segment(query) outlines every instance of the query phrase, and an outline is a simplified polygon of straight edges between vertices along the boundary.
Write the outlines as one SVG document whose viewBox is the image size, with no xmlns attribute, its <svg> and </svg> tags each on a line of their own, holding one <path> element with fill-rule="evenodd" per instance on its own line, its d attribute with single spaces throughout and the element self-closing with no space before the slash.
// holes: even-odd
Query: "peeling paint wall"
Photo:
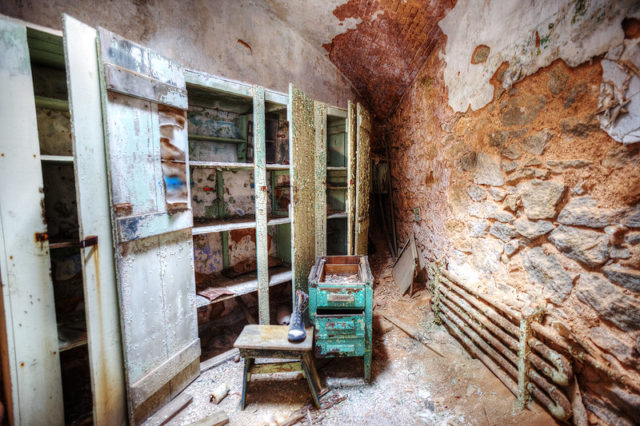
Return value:
<svg viewBox="0 0 640 426">
<path fill-rule="evenodd" d="M 640 377 L 640 146 L 620 143 L 601 128 L 602 87 L 606 77 L 606 57 L 622 43 L 631 44 L 638 39 L 622 32 L 622 19 L 637 13 L 622 10 L 630 4 L 616 1 L 617 12 L 600 2 L 570 2 L 544 9 L 545 1 L 520 6 L 513 20 L 486 1 L 481 7 L 462 0 L 441 25 L 450 37 L 439 42 L 386 126 L 391 149 L 395 211 L 401 243 L 413 232 L 423 256 L 430 261 L 445 260 L 447 267 L 469 283 L 484 283 L 494 297 L 518 309 L 526 305 L 544 304 L 547 308 L 546 323 L 565 335 L 574 335 L 601 364 L 611 368 L 638 388 Z M 592 422 L 611 424 L 639 424 L 640 396 L 630 388 L 614 382 L 577 360 L 574 364 L 583 400 Z M 579 3 L 585 8 L 572 24 L 573 14 L 557 25 L 586 25 L 584 21 L 603 6 L 606 10 L 607 27 L 592 26 L 588 34 L 556 29 L 552 51 L 542 61 L 522 50 L 523 37 L 520 28 L 511 32 L 511 23 L 525 23 L 531 30 L 529 45 L 535 46 L 535 28 L 549 27 L 549 12 L 561 7 L 572 12 Z M 521 57 L 517 79 L 508 66 L 500 66 L 505 56 Z M 570 53 L 575 46 L 586 48 L 602 38 L 608 42 L 590 52 Z M 498 56 L 497 67 L 477 73 L 468 71 L 493 60 L 492 55 Z M 490 32 L 501 39 L 499 45 L 481 36 Z M 471 37 L 469 26 L 477 29 L 481 37 Z M 487 19 L 492 9 L 502 20 Z M 464 51 L 451 52 L 451 46 L 464 46 Z M 451 79 L 451 66 L 460 65 Z M 485 31 L 473 26 L 484 21 Z M 633 113 L 620 111 L 620 119 Z"/>
<path fill-rule="evenodd" d="M 315 46 L 286 24 L 259 1 L 249 0 L 228 1 L 220 0 L 198 0 L 187 3 L 175 0 L 132 0 L 98 1 L 49 0 L 32 2 L 9 0 L 0 3 L 0 13 L 56 29 L 61 28 L 61 13 L 66 13 L 92 26 L 101 26 L 126 38 L 142 44 L 190 68 L 233 79 L 245 81 L 272 89 L 287 92 L 289 82 L 294 82 L 313 98 L 346 108 L 347 99 L 352 99 L 351 85 L 329 60 L 319 46 Z"/>
</svg>

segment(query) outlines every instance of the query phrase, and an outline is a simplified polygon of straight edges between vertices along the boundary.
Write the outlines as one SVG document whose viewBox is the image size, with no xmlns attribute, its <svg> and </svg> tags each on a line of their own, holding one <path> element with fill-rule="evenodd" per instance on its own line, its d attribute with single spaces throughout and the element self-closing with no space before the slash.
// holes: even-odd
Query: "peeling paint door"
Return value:
<svg viewBox="0 0 640 426">
<path fill-rule="evenodd" d="M 315 149 L 314 114 L 314 101 L 290 83 L 289 90 L 288 119 L 290 124 L 289 128 L 291 145 L 290 155 L 292 198 L 292 267 L 294 298 L 296 288 L 308 292 L 308 276 L 315 259 Z"/>
<path fill-rule="evenodd" d="M 356 255 L 366 255 L 368 247 L 369 215 L 369 208 L 371 177 L 370 168 L 370 146 L 371 124 L 369 112 L 358 102 L 357 107 L 356 163 L 356 190 L 355 221 L 354 225 L 355 229 L 355 246 L 354 250 Z"/>
<path fill-rule="evenodd" d="M 355 237 L 354 233 L 355 229 L 356 197 L 355 183 L 356 181 L 356 111 L 353 103 L 349 100 L 348 105 L 346 126 L 347 134 L 347 222 L 347 255 L 354 255 L 354 243 Z"/>
<path fill-rule="evenodd" d="M 25 26 L 0 18 L 0 280 L 2 287 L 3 326 L 0 335 L 2 339 L 2 365 L 5 382 L 11 384 L 5 387 L 8 416 L 15 425 L 64 424 L 60 362 L 52 280 L 50 274 L 49 244 L 46 238 L 47 227 L 45 223 L 43 184 L 33 85 Z"/>
<path fill-rule="evenodd" d="M 111 227 L 109 198 L 104 140 L 97 53 L 96 48 L 97 30 L 64 14 L 63 18 L 64 46 L 70 107 L 80 241 L 88 241 L 97 236 L 97 243 L 81 248 L 83 279 L 93 406 L 93 420 L 96 425 L 122 425 L 126 420 L 126 400 L 117 291 L 115 283 L 114 257 Z"/>
<path fill-rule="evenodd" d="M 193 253 L 191 230 L 193 223 L 189 200 L 188 157 L 186 118 L 187 98 L 182 66 L 99 27 L 99 51 L 107 144 L 107 154 L 116 254 L 116 266 L 121 316 L 123 347 L 130 423 L 138 424 L 177 394 L 199 374 L 200 344 L 197 331 Z"/>
<path fill-rule="evenodd" d="M 315 146 L 315 247 L 315 256 L 325 256 L 327 252 L 327 188 L 326 184 L 327 180 L 327 104 L 315 100 L 314 106 Z"/>
</svg>

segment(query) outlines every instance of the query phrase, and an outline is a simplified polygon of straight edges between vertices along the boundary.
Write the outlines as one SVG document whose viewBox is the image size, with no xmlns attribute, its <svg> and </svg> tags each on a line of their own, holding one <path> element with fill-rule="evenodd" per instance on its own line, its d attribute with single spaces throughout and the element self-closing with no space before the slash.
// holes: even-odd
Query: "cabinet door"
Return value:
<svg viewBox="0 0 640 426">
<path fill-rule="evenodd" d="M 182 66 L 149 50 L 99 27 L 99 61 L 103 86 L 103 103 L 112 215 L 115 239 L 116 263 L 130 422 L 136 425 L 178 393 L 199 374 L 200 344 L 197 331 L 193 253 L 191 230 L 193 222 L 189 201 L 188 156 L 186 120 L 187 98 Z"/>
<path fill-rule="evenodd" d="M 356 148 L 357 152 L 356 159 L 356 203 L 355 208 L 356 212 L 355 217 L 355 248 L 354 254 L 359 255 L 366 255 L 368 246 L 369 216 L 369 207 L 371 179 L 370 176 L 370 146 L 371 124 L 369 113 L 361 104 L 357 104 L 357 123 Z"/>
<path fill-rule="evenodd" d="M 308 275 L 315 260 L 315 157 L 314 102 L 301 91 L 290 84 L 289 89 L 289 95 L 288 116 L 290 124 L 289 128 L 291 145 L 290 155 L 292 198 L 292 269 L 294 290 L 299 289 L 308 292 Z"/>
<path fill-rule="evenodd" d="M 99 425 L 122 425 L 126 420 L 126 400 L 118 303 L 114 265 L 114 257 L 102 115 L 97 52 L 96 47 L 97 34 L 96 30 L 64 14 L 63 18 L 64 46 L 72 130 L 72 137 L 80 240 L 90 243 L 81 250 L 89 359 L 93 400 L 93 421 Z"/>
<path fill-rule="evenodd" d="M 327 104 L 315 100 L 314 107 L 315 147 L 315 172 L 314 176 L 315 182 L 315 256 L 325 256 L 327 253 L 327 151 Z"/>
<path fill-rule="evenodd" d="M 44 215 L 43 183 L 30 59 L 25 26 L 0 18 L 0 281 L 2 285 L 2 302 L 1 353 L 8 417 L 15 425 L 64 424 L 60 363 L 53 288 L 50 272 L 49 246 Z"/>
<path fill-rule="evenodd" d="M 346 130 L 347 130 L 347 218 L 347 255 L 354 255 L 355 226 L 356 202 L 356 191 L 355 187 L 356 177 L 356 111 L 353 103 L 349 100 L 348 104 Z"/>
</svg>

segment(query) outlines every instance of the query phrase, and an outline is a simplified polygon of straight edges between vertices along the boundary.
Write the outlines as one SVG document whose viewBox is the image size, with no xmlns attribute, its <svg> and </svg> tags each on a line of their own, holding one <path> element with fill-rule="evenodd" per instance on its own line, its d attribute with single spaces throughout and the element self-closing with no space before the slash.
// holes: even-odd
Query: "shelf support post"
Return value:
<svg viewBox="0 0 640 426">
<path fill-rule="evenodd" d="M 264 87 L 253 86 L 253 114 L 254 170 L 255 209 L 256 223 L 256 244 L 257 268 L 259 323 L 268 325 L 270 321 L 269 306 L 269 282 L 268 257 L 267 198 L 266 157 L 265 112 Z"/>
</svg>

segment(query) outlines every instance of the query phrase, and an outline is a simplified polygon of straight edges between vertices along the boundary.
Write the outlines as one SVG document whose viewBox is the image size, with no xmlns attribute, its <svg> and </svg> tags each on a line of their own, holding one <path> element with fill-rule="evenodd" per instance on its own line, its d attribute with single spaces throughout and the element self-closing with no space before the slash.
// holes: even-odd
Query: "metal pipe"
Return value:
<svg viewBox="0 0 640 426">
<path fill-rule="evenodd" d="M 441 284 L 444 283 L 466 301 L 498 325 L 513 335 L 513 338 L 517 338 L 520 331 L 518 327 L 503 317 L 490 307 L 485 305 L 494 303 L 485 298 L 486 304 L 480 301 L 466 291 L 467 286 L 463 286 L 445 277 L 441 277 Z M 554 366 L 555 372 L 549 372 L 556 376 L 556 380 L 551 377 L 558 384 L 568 383 L 573 374 L 571 364 L 569 360 L 561 354 L 553 350 L 537 339 L 532 337 L 528 342 L 532 348 Z M 538 323 L 532 322 L 532 330 L 536 331 Z M 564 378 L 566 375 L 566 383 Z"/>
<path fill-rule="evenodd" d="M 465 301 L 461 299 L 445 288 L 441 288 L 441 294 L 458 306 L 450 306 L 451 309 L 460 314 L 458 307 L 468 315 L 487 329 L 497 336 L 500 341 L 517 354 L 518 350 L 518 340 L 505 332 L 482 315 Z M 534 353 L 529 353 L 527 359 L 538 369 L 555 383 L 563 386 L 567 386 L 572 373 L 570 369 L 559 368 L 555 368 L 550 365 L 544 360 Z M 541 343 L 533 340 L 529 338 L 529 342 L 536 344 Z M 491 334 L 487 333 L 491 339 Z"/>
<path fill-rule="evenodd" d="M 570 404 L 564 395 L 551 385 L 533 369 L 529 369 L 527 374 L 533 381 L 528 388 L 531 393 L 541 404 L 545 406 L 554 417 L 562 421 L 570 418 L 572 413 Z M 514 365 L 510 363 L 508 359 L 513 357 L 517 363 L 517 357 L 493 338 L 493 343 L 497 343 L 501 350 L 499 353 L 492 347 L 486 343 L 478 333 L 473 330 L 448 307 L 448 303 L 444 302 L 441 311 L 443 315 L 442 319 L 446 322 L 453 322 L 458 329 L 458 331 L 462 330 L 470 339 L 493 359 L 497 363 L 512 377 L 517 377 L 518 372 Z M 502 378 L 498 377 L 517 397 L 517 385 L 514 390 L 508 386 Z M 542 387 L 549 395 L 542 392 L 539 387 Z"/>
</svg>

